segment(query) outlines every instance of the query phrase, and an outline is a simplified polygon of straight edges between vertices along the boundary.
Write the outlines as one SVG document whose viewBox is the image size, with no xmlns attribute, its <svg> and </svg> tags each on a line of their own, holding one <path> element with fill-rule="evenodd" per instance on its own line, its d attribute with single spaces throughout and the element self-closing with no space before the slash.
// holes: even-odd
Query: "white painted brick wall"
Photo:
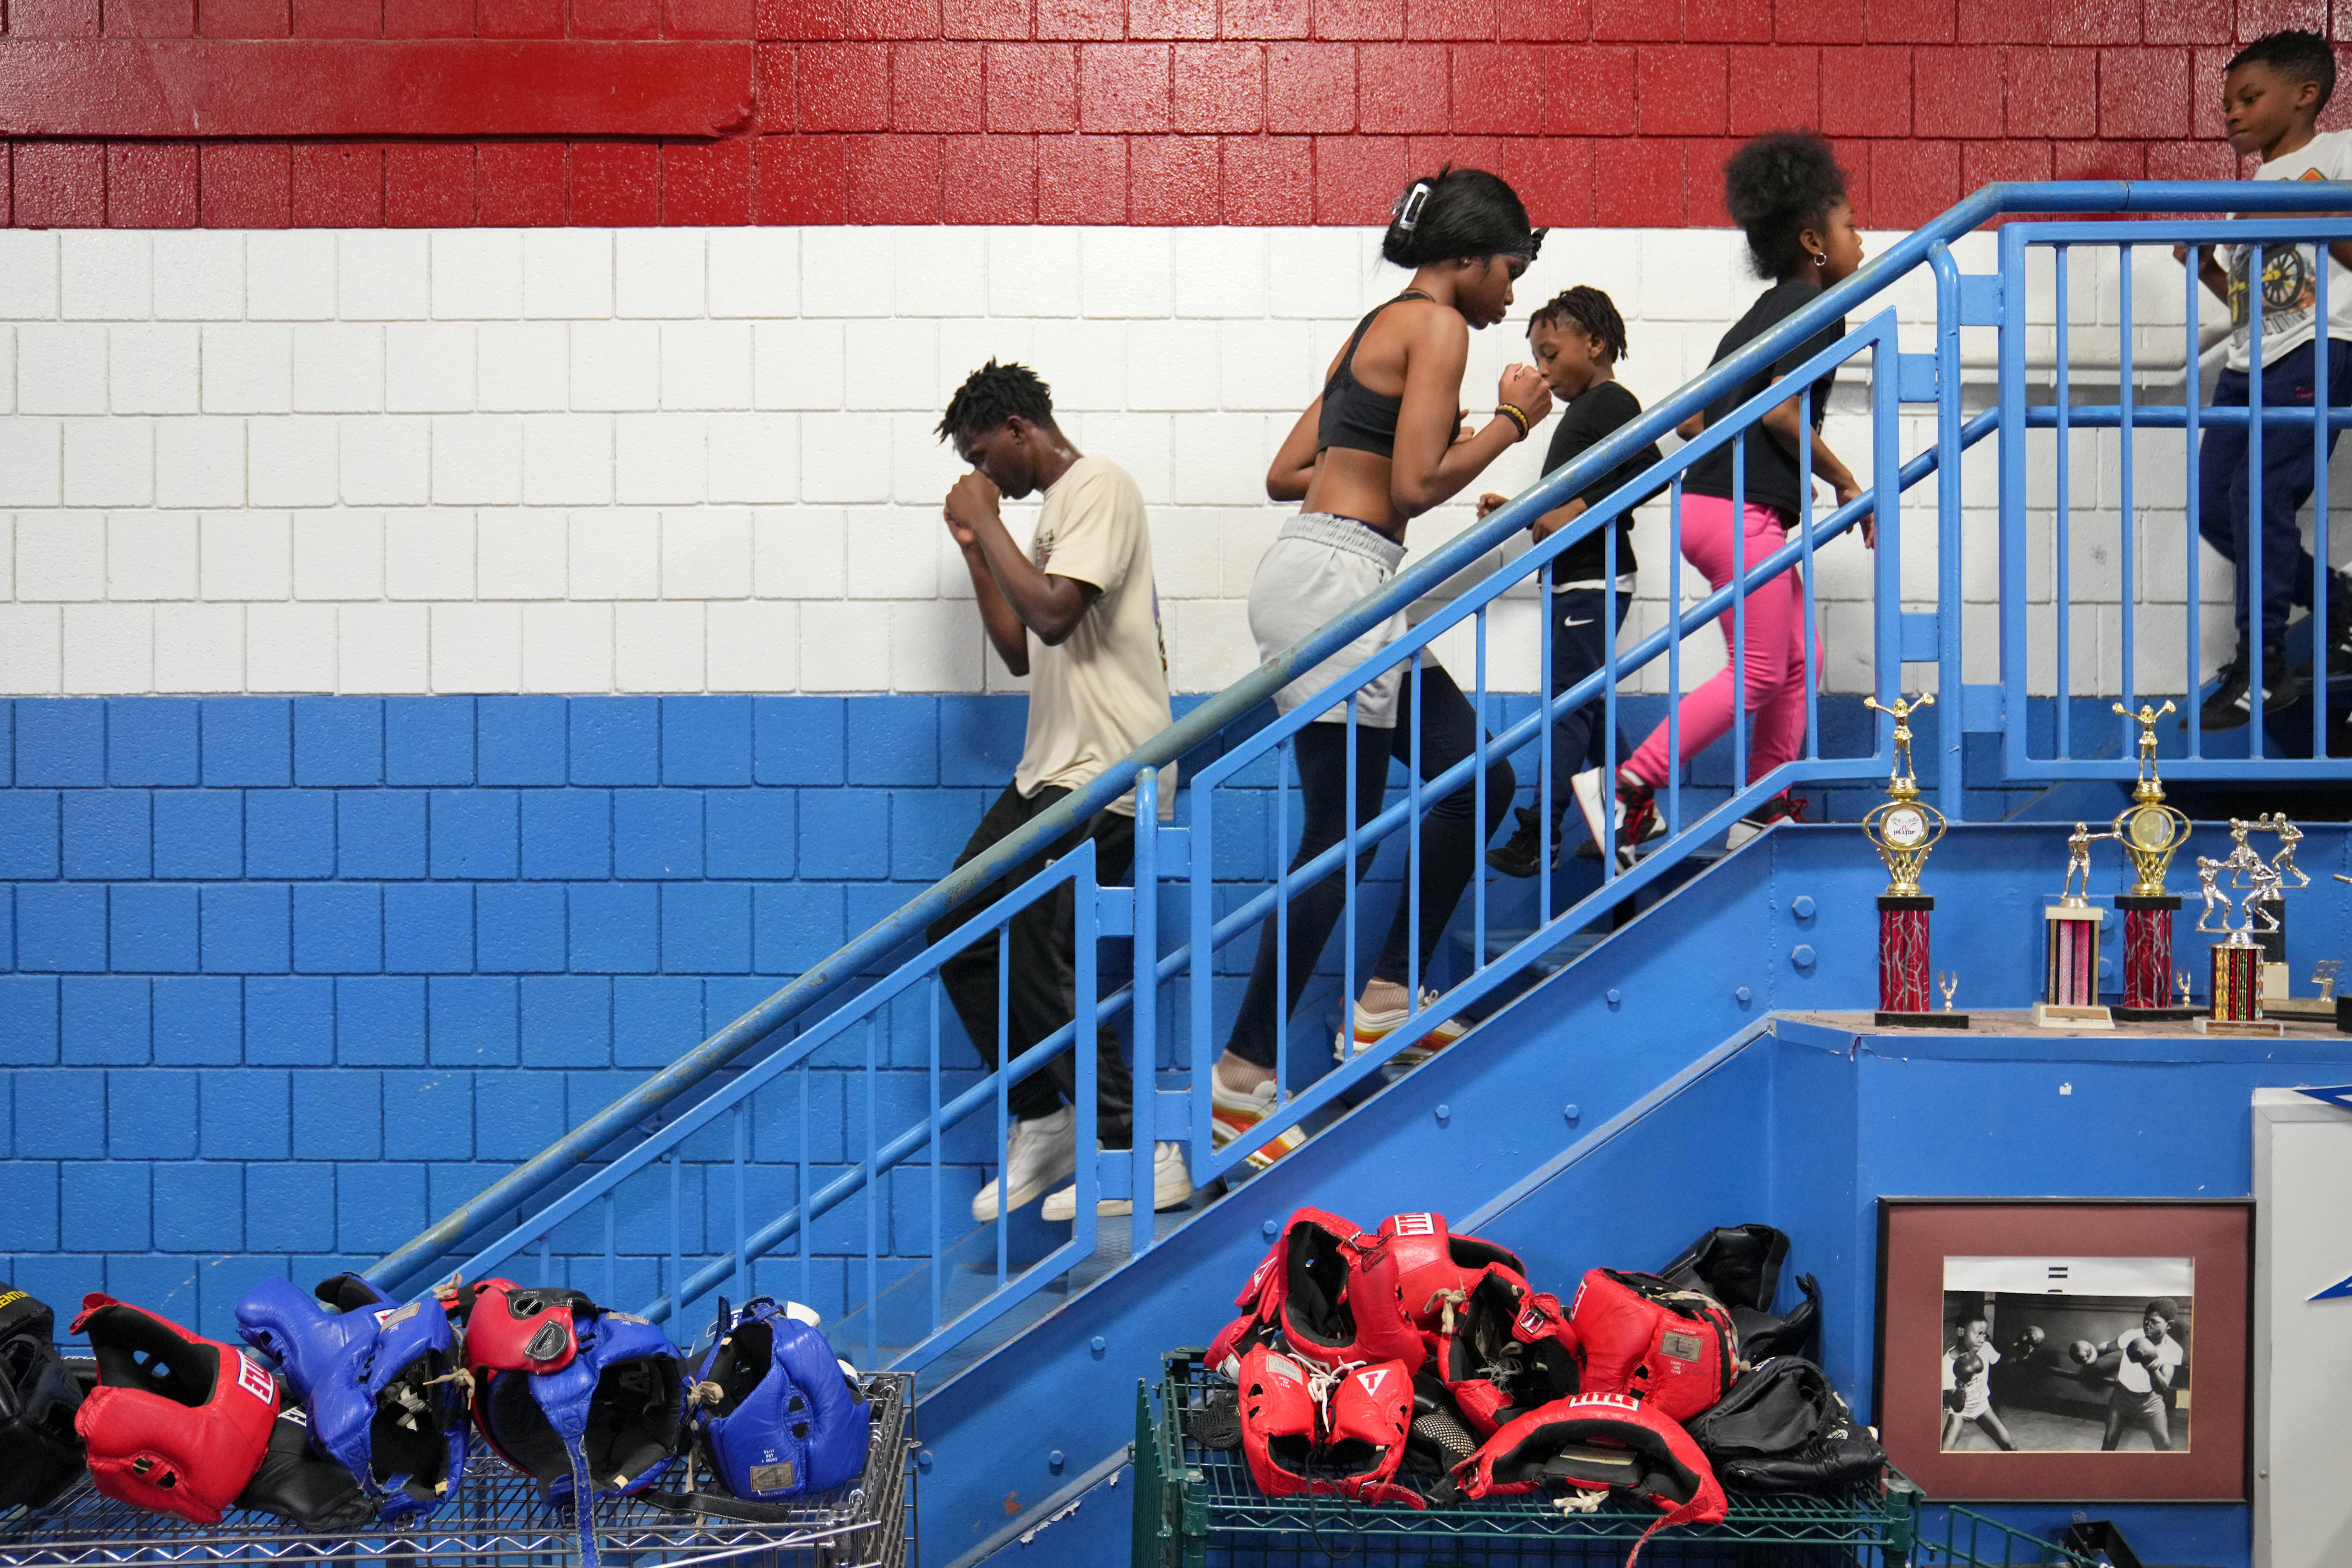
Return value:
<svg viewBox="0 0 2352 1568">
<path fill-rule="evenodd" d="M 1024 359 L 1047 377 L 1077 444 L 1124 463 L 1149 496 L 1167 640 L 1179 689 L 1215 689 L 1255 663 L 1244 606 L 1255 564 L 1287 510 L 1263 500 L 1263 468 L 1359 314 L 1398 284 L 1355 230 L 856 228 L 227 233 L 0 232 L 0 685 L 9 692 L 940 691 L 1020 689 L 991 662 L 937 505 L 959 467 L 931 428 L 955 384 L 988 356 Z M 1725 325 L 1756 292 L 1731 233 L 1701 231 L 1556 233 L 1519 292 L 1521 311 L 1574 281 L 1607 287 L 1630 322 L 1629 385 L 1653 401 L 1702 369 Z M 2068 472 L 2074 685 L 2111 689 L 2121 677 L 2122 458 L 2116 435 L 2076 433 Z M 2181 437 L 2143 433 L 2134 458 L 2139 685 L 2178 689 L 2187 564 Z M 1819 561 L 1827 683 L 1852 689 L 1869 681 L 1870 557 L 1846 541 Z M 1989 442 L 1966 465 L 1969 678 L 1996 673 L 1995 448 Z M 2034 509 L 2028 593 L 2040 689 L 2054 689 L 2055 437 L 2028 443 Z M 1536 680 L 1536 605 L 1522 588 L 1490 617 L 1489 686 L 1525 689 Z M 2078 252 L 2070 314 L 2075 355 L 2113 358 L 2117 279 Z M 2179 356 L 2179 276 L 2152 250 L 2136 273 L 2142 356 Z M 1516 490 L 1537 477 L 1538 440 L 1412 528 L 1421 551 L 1467 527 L 1478 489 Z M 1665 624 L 1666 523 L 1654 506 L 1636 524 L 1644 570 L 1636 630 Z M 1916 602 L 1934 593 L 1933 491 L 1907 500 L 1904 594 Z M 2228 643 L 2228 568 L 2207 552 L 2199 584 L 2209 664 Z M 1464 399 L 1475 408 L 1522 339 L 1508 327 L 1476 336 Z M 1867 474 L 1864 388 L 1847 378 L 1827 438 Z M 1908 348 L 1925 348 L 1929 289 L 1917 279 L 1895 292 Z M 2031 316 L 2045 353 L 2054 310 L 2041 257 Z M 1705 631 L 1685 650 L 1686 680 L 1719 666 L 1720 644 Z M 1469 679 L 1470 634 L 1454 632 L 1440 649 Z M 1906 454 L 1934 438 L 1916 410 L 1903 420 Z M 1987 238 L 1960 247 L 1971 270 L 1992 265 Z"/>
</svg>

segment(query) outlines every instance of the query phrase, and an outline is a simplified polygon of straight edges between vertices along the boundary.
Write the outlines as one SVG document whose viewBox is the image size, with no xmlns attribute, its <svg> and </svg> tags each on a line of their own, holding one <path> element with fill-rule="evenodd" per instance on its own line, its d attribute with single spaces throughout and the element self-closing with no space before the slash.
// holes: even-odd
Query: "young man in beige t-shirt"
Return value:
<svg viewBox="0 0 2352 1568">
<path fill-rule="evenodd" d="M 955 863 L 962 866 L 1117 763 L 1171 721 L 1144 500 L 1131 476 L 1106 458 L 1082 457 L 1055 424 L 1048 388 L 1029 368 L 991 361 L 959 388 L 938 429 L 974 470 L 959 479 L 945 499 L 946 525 L 961 550 L 988 638 L 1009 671 L 1031 679 L 1025 746 L 1013 781 L 983 816 Z M 1024 1052 L 1073 1018 L 1076 973 L 1073 900 L 1067 884 L 1009 921 L 1007 1049 L 998 1050 L 998 938 L 984 938 L 941 965 L 941 980 L 982 1059 L 992 1068 Z M 988 1182 L 972 1200 L 973 1218 L 984 1223 L 1045 1195 L 1045 1219 L 1074 1217 L 1076 1162 L 1076 1053 L 1066 1050 L 1007 1091 L 1013 1122 L 1001 1181 Z M 1133 862 L 1135 802 L 1129 794 L 933 922 L 928 937 L 936 943 L 981 908 L 1088 837 L 1095 842 L 1098 884 L 1123 883 Z M 1097 1030 L 1097 1142 L 1108 1150 L 1131 1147 L 1132 1085 L 1117 1032 Z M 1159 1142 L 1155 1152 L 1154 1207 L 1178 1207 L 1193 1194 L 1181 1143 Z M 1000 515 L 999 498 L 1022 499 L 1042 489 L 1045 500 L 1027 553 L 1012 539 Z M 1172 767 L 1161 773 L 1163 816 L 1176 787 Z M 1126 1201 L 1102 1202 L 1103 1214 L 1131 1212 Z"/>
</svg>

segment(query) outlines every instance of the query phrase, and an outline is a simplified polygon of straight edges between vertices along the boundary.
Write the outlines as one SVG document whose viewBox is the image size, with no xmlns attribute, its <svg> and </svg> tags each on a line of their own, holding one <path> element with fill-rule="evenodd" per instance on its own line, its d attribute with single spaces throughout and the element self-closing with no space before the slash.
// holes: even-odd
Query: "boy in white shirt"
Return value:
<svg viewBox="0 0 2352 1568">
<path fill-rule="evenodd" d="M 956 862 L 960 868 L 1097 776 L 1171 723 L 1167 673 L 1144 500 L 1133 478 L 1108 458 L 1083 457 L 1055 423 L 1048 386 L 1028 367 L 990 361 L 956 392 L 937 431 L 973 469 L 958 479 L 945 500 L 946 526 L 962 552 L 989 641 L 1010 672 L 1031 680 L 1024 750 L 1013 780 L 983 816 Z M 1067 884 L 1010 920 L 1004 1007 L 1009 1040 L 999 1049 L 998 937 L 986 937 L 941 964 L 940 980 L 985 1066 L 1011 1061 L 1070 1021 L 1076 1009 L 1074 902 Z M 1076 1052 L 1066 1049 L 1007 1090 L 1012 1124 L 1002 1173 L 974 1194 L 972 1217 L 982 1224 L 1044 1196 L 1043 1218 L 1074 1218 L 1076 1160 Z M 1124 883 L 1133 861 L 1135 802 L 1131 792 L 932 923 L 927 938 L 936 943 L 994 900 L 1091 837 L 1098 886 Z M 1132 1085 L 1117 1032 L 1106 1024 L 1096 1030 L 1097 1142 L 1104 1149 L 1131 1148 Z M 1180 1142 L 1155 1147 L 1154 1207 L 1179 1207 L 1194 1193 Z M 1020 500 L 1042 489 L 1045 499 L 1027 552 L 1010 536 L 1000 513 L 1000 498 Z M 1177 782 L 1173 767 L 1160 770 L 1161 816 L 1170 815 Z M 1103 1200 L 1099 1214 L 1130 1213 L 1126 1200 Z"/>
<path fill-rule="evenodd" d="M 2242 727 L 2252 714 L 2250 637 L 2255 599 L 2260 601 L 2264 715 L 2283 713 L 2305 696 L 2305 679 L 2287 667 L 2284 636 L 2292 607 L 2313 605 L 2313 558 L 2301 541 L 2295 515 L 2315 489 L 2313 432 L 2308 421 L 2263 426 L 2259 524 L 2252 518 L 2247 427 L 2208 426 L 2200 438 L 2200 534 L 2235 564 L 2238 649 L 2201 709 L 2204 729 Z M 2222 89 L 2228 134 L 2233 153 L 2260 159 L 2255 180 L 2352 181 L 2352 132 L 2317 132 L 2315 121 L 2332 95 L 2337 68 L 2329 44 L 2316 33 L 2291 28 L 2260 37 L 2230 59 Z M 2313 406 L 2315 395 L 2316 247 L 2274 244 L 2261 247 L 2263 406 Z M 2252 368 L 2252 246 L 2231 246 L 2200 252 L 2200 280 L 2230 308 L 2232 334 L 2211 407 L 2247 407 Z M 2352 240 L 2329 243 L 2326 396 L 2331 408 L 2352 405 Z M 2330 680 L 2352 670 L 2342 651 L 2352 636 L 2352 589 L 2341 576 L 2328 584 L 2328 647 L 2336 656 Z M 2261 528 L 2260 583 L 2254 582 L 2252 540 L 2254 526 Z M 2339 431 L 2328 429 L 2330 454 Z"/>
<path fill-rule="evenodd" d="M 2171 1451 L 2168 1394 L 2186 1352 L 2170 1331 L 2180 1311 L 2171 1298 L 2159 1298 L 2147 1303 L 2140 1329 L 2123 1332 L 2105 1348 L 2122 1352 L 2110 1395 L 2101 1449 L 2116 1450 L 2126 1430 L 2145 1432 L 2154 1451 Z"/>
</svg>

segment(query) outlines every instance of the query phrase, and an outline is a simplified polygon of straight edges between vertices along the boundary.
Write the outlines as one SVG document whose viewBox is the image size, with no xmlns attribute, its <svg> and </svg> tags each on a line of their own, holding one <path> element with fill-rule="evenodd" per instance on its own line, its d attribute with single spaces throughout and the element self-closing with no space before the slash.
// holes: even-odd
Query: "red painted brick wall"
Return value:
<svg viewBox="0 0 2352 1568">
<path fill-rule="evenodd" d="M 2278 0 L 0 0 L 0 221 L 18 226 L 208 226 L 856 223 L 1360 224 L 1376 220 L 1408 174 L 1452 158 L 1495 168 L 1521 186 L 1539 221 L 1565 226 L 1720 224 L 1718 166 L 1735 138 L 1785 124 L 1816 127 L 1836 140 L 1867 225 L 1911 226 L 1991 179 L 2227 177 L 2234 166 L 2218 134 L 2220 71 L 2236 39 L 2297 24 L 2352 41 L 2350 1 Z M 563 40 L 564 70 L 614 70 L 615 47 L 659 48 L 658 40 L 732 40 L 750 48 L 699 51 L 671 118 L 620 121 L 572 105 L 512 135 L 447 78 L 421 84 L 436 107 L 409 124 L 324 70 L 280 139 L 210 142 L 92 117 L 85 94 L 142 49 L 226 84 L 278 68 L 247 39 L 344 40 L 354 77 L 385 79 L 370 52 L 396 40 Z M 749 119 L 716 136 L 645 135 L 646 125 L 690 124 L 713 103 L 750 104 Z M 32 133 L 69 108 L 79 140 Z"/>
</svg>

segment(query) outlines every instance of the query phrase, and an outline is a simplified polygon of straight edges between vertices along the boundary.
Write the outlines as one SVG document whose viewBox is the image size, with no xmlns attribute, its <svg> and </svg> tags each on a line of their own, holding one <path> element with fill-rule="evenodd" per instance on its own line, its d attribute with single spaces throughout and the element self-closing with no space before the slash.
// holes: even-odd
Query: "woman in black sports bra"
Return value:
<svg viewBox="0 0 2352 1568">
<path fill-rule="evenodd" d="M 1330 366 L 1324 390 L 1289 432 L 1266 478 L 1271 498 L 1306 502 L 1259 563 L 1249 597 L 1250 623 L 1262 657 L 1270 657 L 1327 624 L 1396 574 L 1408 521 L 1459 492 L 1549 411 L 1549 390 L 1536 370 L 1517 363 L 1503 373 L 1495 416 L 1475 433 L 1456 434 L 1469 332 L 1502 321 L 1542 238 L 1507 184 L 1483 170 L 1450 169 L 1413 183 L 1398 203 L 1381 247 L 1385 260 L 1414 270 L 1407 289 L 1367 315 Z M 1485 828 L 1475 823 L 1475 784 L 1468 782 L 1428 809 L 1420 831 L 1420 922 L 1402 895 L 1381 954 L 1334 1049 L 1342 1063 L 1403 1024 L 1416 1005 L 1409 986 L 1416 948 L 1423 974 L 1476 865 L 1477 849 L 1507 811 L 1516 784 L 1509 765 L 1497 754 L 1487 766 Z M 1274 1110 L 1277 1015 L 1293 1011 L 1345 906 L 1346 887 L 1336 874 L 1291 894 L 1286 958 L 1268 918 L 1235 1029 L 1212 1076 L 1216 1142 L 1227 1142 Z M 1405 662 L 1354 693 L 1361 747 L 1352 803 L 1347 787 L 1346 703 L 1321 711 L 1293 742 L 1306 816 L 1293 870 L 1379 813 L 1388 780 L 1383 753 L 1412 765 L 1414 698 Z M 1425 657 L 1421 676 L 1420 773 L 1431 779 L 1473 752 L 1479 720 L 1443 666 Z M 1288 712 L 1405 633 L 1402 610 L 1276 693 L 1276 708 Z M 1448 1020 L 1395 1058 L 1410 1066 L 1465 1032 Z M 1250 1156 L 1262 1167 L 1304 1141 L 1294 1128 Z M 1286 973 L 1286 995 L 1276 997 L 1278 968 Z M 1375 857 L 1359 856 L 1360 876 Z"/>
</svg>

